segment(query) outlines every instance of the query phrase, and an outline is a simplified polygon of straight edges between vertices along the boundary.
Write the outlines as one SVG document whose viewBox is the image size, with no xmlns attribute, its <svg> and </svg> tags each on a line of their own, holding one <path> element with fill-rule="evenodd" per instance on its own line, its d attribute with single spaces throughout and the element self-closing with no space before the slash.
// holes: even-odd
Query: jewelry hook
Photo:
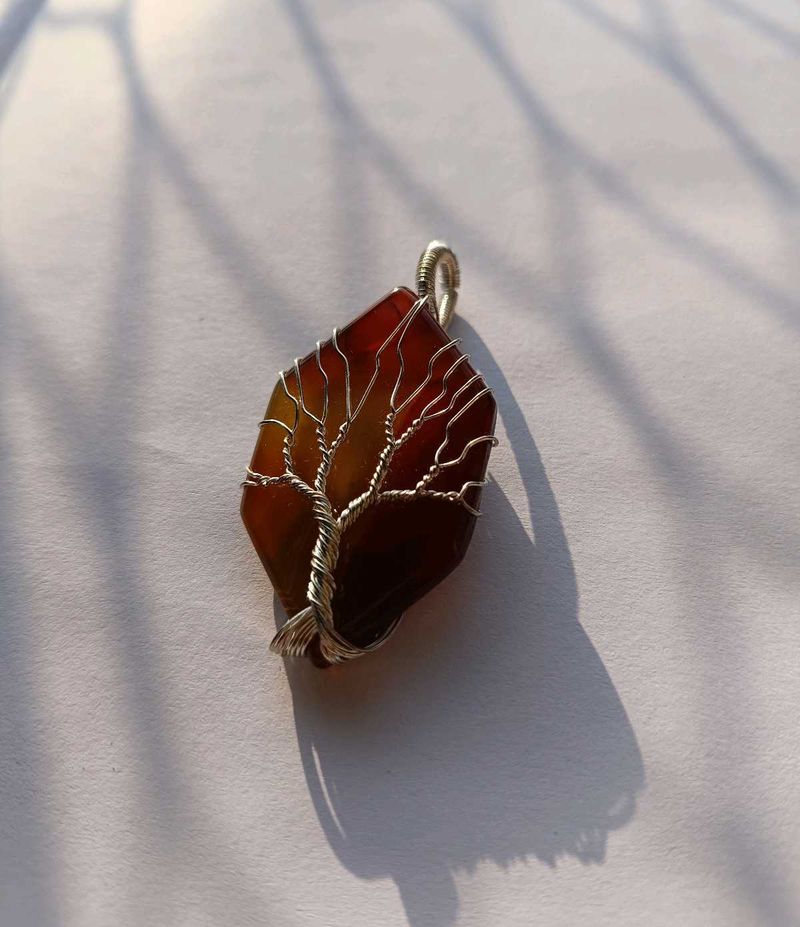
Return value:
<svg viewBox="0 0 800 927">
<path fill-rule="evenodd" d="M 416 280 L 418 293 L 421 298 L 428 298 L 432 313 L 442 327 L 447 328 L 454 314 L 458 295 L 457 291 L 460 284 L 460 268 L 456 256 L 446 243 L 434 239 L 420 256 L 417 266 Z M 443 292 L 437 299 L 437 273 L 441 274 Z"/>
</svg>

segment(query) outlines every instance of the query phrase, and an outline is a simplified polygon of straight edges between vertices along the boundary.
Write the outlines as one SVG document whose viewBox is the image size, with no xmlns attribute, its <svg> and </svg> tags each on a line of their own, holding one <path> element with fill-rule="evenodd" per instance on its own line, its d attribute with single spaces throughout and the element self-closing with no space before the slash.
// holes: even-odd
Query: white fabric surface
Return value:
<svg viewBox="0 0 800 927">
<path fill-rule="evenodd" d="M 789 927 L 800 920 L 799 596 L 800 9 L 794 0 L 525 0 L 140 2 L 6 0 L 0 7 L 0 446 L 0 923 L 5 927 L 260 925 L 528 925 Z M 461 313 L 453 328 L 497 392 L 500 439 L 472 548 L 461 568 L 414 609 L 382 652 L 334 672 L 285 665 L 266 650 L 275 628 L 272 591 L 239 521 L 239 484 L 276 371 L 412 273 L 419 250 L 434 236 L 448 239 L 463 263 Z"/>
</svg>

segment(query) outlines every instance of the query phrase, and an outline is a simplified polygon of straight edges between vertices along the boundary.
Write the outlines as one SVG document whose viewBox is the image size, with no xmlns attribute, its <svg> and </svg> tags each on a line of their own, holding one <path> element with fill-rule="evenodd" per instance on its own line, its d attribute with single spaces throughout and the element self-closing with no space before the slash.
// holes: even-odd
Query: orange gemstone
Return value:
<svg viewBox="0 0 800 927">
<path fill-rule="evenodd" d="M 290 467 L 296 481 L 244 486 L 242 518 L 287 614 L 292 617 L 308 607 L 313 553 L 321 531 L 311 494 L 297 489 L 299 482 L 322 493 L 342 530 L 330 572 L 335 586 L 330 603 L 335 631 L 357 648 L 366 648 L 381 638 L 402 613 L 458 565 L 470 542 L 491 446 L 496 414 L 494 397 L 461 351 L 412 291 L 398 288 L 301 361 L 274 388 L 249 468 L 259 477 L 278 477 Z M 332 448 L 334 454 L 322 486 L 318 482 L 321 464 Z M 319 663 L 326 662 L 313 642 L 308 652 Z M 351 504 L 361 496 L 358 513 Z"/>
</svg>

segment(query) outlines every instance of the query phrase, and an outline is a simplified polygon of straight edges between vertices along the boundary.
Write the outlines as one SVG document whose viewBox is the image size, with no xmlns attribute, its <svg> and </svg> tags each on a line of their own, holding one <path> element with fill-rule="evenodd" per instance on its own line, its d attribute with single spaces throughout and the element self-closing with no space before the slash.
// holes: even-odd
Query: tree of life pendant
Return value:
<svg viewBox="0 0 800 927">
<path fill-rule="evenodd" d="M 343 662 L 377 649 L 396 628 L 405 610 L 447 576 L 463 559 L 474 529 L 494 435 L 496 406 L 491 390 L 446 329 L 455 307 L 460 272 L 454 253 L 442 242 L 432 242 L 418 260 L 417 293 L 403 287 L 394 290 L 278 376 L 245 479 L 241 511 L 244 524 L 289 618 L 273 639 L 271 649 L 282 656 L 309 656 L 318 667 Z M 443 293 L 437 298 L 437 278 L 440 274 Z"/>
</svg>

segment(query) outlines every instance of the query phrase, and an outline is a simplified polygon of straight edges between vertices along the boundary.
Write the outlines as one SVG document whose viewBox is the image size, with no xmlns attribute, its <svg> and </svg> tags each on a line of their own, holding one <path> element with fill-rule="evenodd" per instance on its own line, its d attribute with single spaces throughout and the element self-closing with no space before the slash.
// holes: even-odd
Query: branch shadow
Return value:
<svg viewBox="0 0 800 927">
<path fill-rule="evenodd" d="M 607 200 L 635 217 L 647 231 L 692 262 L 700 265 L 738 292 L 768 307 L 777 317 L 799 331 L 797 294 L 781 291 L 713 243 L 680 224 L 634 188 L 614 164 L 601 159 L 568 132 L 555 111 L 533 87 L 512 58 L 483 7 L 441 2 L 437 4 L 465 34 L 504 84 L 532 138 L 539 145 L 551 195 L 557 274 L 555 281 L 543 279 L 529 264 L 512 259 L 494 239 L 453 212 L 441 198 L 440 192 L 421 182 L 375 131 L 348 90 L 314 16 L 301 0 L 285 0 L 285 9 L 297 33 L 298 44 L 329 103 L 329 114 L 381 171 L 387 182 L 412 204 L 415 214 L 431 228 L 442 230 L 480 272 L 488 275 L 500 293 L 510 296 L 523 311 L 543 314 L 547 321 L 563 331 L 573 346 L 590 364 L 600 384 L 627 419 L 675 500 L 708 506 L 708 476 L 683 449 L 682 441 L 652 404 L 630 366 L 622 358 L 595 317 L 592 298 L 581 282 L 589 270 L 582 209 L 574 184 L 583 177 Z M 765 529 L 742 505 L 736 505 L 749 530 L 733 532 L 742 542 L 764 535 Z M 737 487 L 725 485 L 716 474 L 712 475 L 716 494 L 736 501 Z M 530 300 L 520 304 L 519 292 L 530 293 Z M 773 551 L 765 565 L 771 568 L 776 559 Z M 749 544 L 749 549 L 759 555 L 759 547 Z"/>
<path fill-rule="evenodd" d="M 741 22 L 755 34 L 774 43 L 785 52 L 796 56 L 800 55 L 800 34 L 786 27 L 776 19 L 771 18 L 756 7 L 752 7 L 738 0 L 709 0 L 710 4 L 726 15 Z"/>
<path fill-rule="evenodd" d="M 4 798 L 0 834 L 13 834 L 13 839 L 0 839 L 0 879 L 3 887 L 0 897 L 1 915 L 44 926 L 56 923 L 56 906 L 50 874 L 53 862 L 47 838 L 46 814 L 37 797 L 47 780 L 41 738 L 41 719 L 36 697 L 34 675 L 28 670 L 34 659 L 30 636 L 24 629 L 35 619 L 31 607 L 30 575 L 24 560 L 24 541 L 17 527 L 16 469 L 10 425 L 11 405 L 6 398 L 12 381 L 7 372 L 7 359 L 11 349 L 8 338 L 0 339 L 0 383 L 5 401 L 0 404 L 0 459 L 3 476 L 0 480 L 0 616 L 0 740 L 4 746 L 0 760 L 0 781 Z M 45 0 L 19 0 L 7 9 L 0 23 L 0 118 L 9 100 L 10 71 L 43 6 Z M 0 330 L 8 334 L 11 294 L 4 281 L 0 265 Z M 39 889 L 35 895 L 26 891 L 23 877 L 32 871 L 39 877 Z M 22 783 L 19 771 L 24 769 L 25 779 Z"/>
<path fill-rule="evenodd" d="M 3 746 L 0 758 L 0 922 L 27 923 L 48 927 L 57 924 L 57 908 L 52 875 L 54 864 L 48 833 L 48 814 L 40 797 L 47 784 L 48 774 L 45 750 L 42 743 L 43 719 L 38 699 L 36 674 L 31 670 L 36 660 L 36 649 L 29 630 L 38 621 L 32 603 L 31 572 L 26 556 L 28 549 L 25 538 L 19 528 L 21 521 L 18 487 L 21 476 L 14 450 L 12 427 L 12 404 L 7 400 L 13 383 L 8 371 L 11 345 L 7 339 L 0 339 L 0 392 L 4 401 L 0 403 L 0 617 L 0 742 Z M 0 330 L 8 333 L 11 296 L 3 277 L 3 268 L 0 262 Z M 29 892 L 26 883 L 31 872 L 37 879 L 37 892 Z"/>
<path fill-rule="evenodd" d="M 17 0 L 0 17 L 0 123 L 4 118 L 8 107 L 11 102 L 21 67 L 22 51 L 47 0 Z"/>
<path fill-rule="evenodd" d="M 578 592 L 573 563 L 555 497 L 524 415 L 492 357 L 474 332 L 467 332 L 475 359 L 493 386 L 526 491 L 535 534 L 533 543 L 508 499 L 495 484 L 486 489 L 483 507 L 487 517 L 479 526 L 464 566 L 413 609 L 392 643 L 368 659 L 324 672 L 287 661 L 299 748 L 310 794 L 327 839 L 343 866 L 362 879 L 393 878 L 412 926 L 453 924 L 459 907 L 455 876 L 487 860 L 502 866 L 535 858 L 552 867 L 569 855 L 587 864 L 604 862 L 609 833 L 630 821 L 645 780 L 642 757 L 625 709 L 600 657 L 578 621 Z"/>
<path fill-rule="evenodd" d="M 31 29 L 46 0 L 17 0 L 6 12 L 4 17 L 0 24 L 0 79 L 9 65 Z"/>
<path fill-rule="evenodd" d="M 142 550 L 144 497 L 136 435 L 139 428 L 143 379 L 152 347 L 152 304 L 149 291 L 153 256 L 152 184 L 158 164 L 187 196 L 198 194 L 204 229 L 225 218 L 204 201 L 179 148 L 160 136 L 139 71 L 130 34 L 131 3 L 123 2 L 110 12 L 87 12 L 73 17 L 46 17 L 48 27 L 94 26 L 107 37 L 121 64 L 129 111 L 127 144 L 122 159 L 115 269 L 110 276 L 107 318 L 101 331 L 107 351 L 97 374 L 101 386 L 90 400 L 81 392 L 79 380 L 55 347 L 55 340 L 22 297 L 10 288 L 0 254 L 0 330 L 14 335 L 7 346 L 0 338 L 0 382 L 28 398 L 49 423 L 51 447 L 72 477 L 76 503 L 83 506 L 86 535 L 96 547 L 97 575 L 106 592 L 91 621 L 114 626 L 116 681 L 125 698 L 126 716 L 119 722 L 120 740 L 128 736 L 140 770 L 132 796 L 141 803 L 133 841 L 147 849 L 116 886 L 115 903 L 125 917 L 145 918 L 177 903 L 187 861 L 201 868 L 207 891 L 201 902 L 214 922 L 220 922 L 233 911 L 250 922 L 262 921 L 264 898 L 243 875 L 244 862 L 228 870 L 238 853 L 194 789 L 181 753 L 170 734 L 171 720 L 164 704 L 165 678 Z M 0 675 L 0 731 L 9 750 L 0 760 L 0 782 L 9 807 L 0 824 L 0 922 L 46 925 L 58 922 L 59 882 L 67 852 L 46 792 L 53 769 L 48 764 L 47 737 L 51 727 L 35 690 L 37 654 L 24 624 L 32 619 L 27 578 L 46 576 L 46 562 L 26 563 L 21 552 L 25 535 L 16 516 L 18 486 L 10 479 L 15 453 L 4 404 L 0 404 L 0 458 L 5 478 L 0 481 L 0 612 L 0 666 L 8 659 L 10 671 Z M 0 27 L 0 65 L 7 64 L 33 22 L 33 13 L 26 19 L 18 15 L 15 47 L 3 45 L 5 24 Z M 207 239 L 211 253 L 221 239 L 209 233 Z M 44 4 L 18 3 L 16 8 L 40 8 Z M 149 891 L 144 902 L 140 886 L 146 883 Z M 92 897 L 82 899 L 84 913 Z"/>
<path fill-rule="evenodd" d="M 646 26 L 641 30 L 626 25 L 591 0 L 562 0 L 564 6 L 596 27 L 599 31 L 648 64 L 669 80 L 671 86 L 683 95 L 726 140 L 741 162 L 751 172 L 755 179 L 780 207 L 785 209 L 797 205 L 798 192 L 796 183 L 777 160 L 733 113 L 702 77 L 683 45 L 669 5 L 659 0 L 642 0 L 641 10 Z"/>
</svg>

